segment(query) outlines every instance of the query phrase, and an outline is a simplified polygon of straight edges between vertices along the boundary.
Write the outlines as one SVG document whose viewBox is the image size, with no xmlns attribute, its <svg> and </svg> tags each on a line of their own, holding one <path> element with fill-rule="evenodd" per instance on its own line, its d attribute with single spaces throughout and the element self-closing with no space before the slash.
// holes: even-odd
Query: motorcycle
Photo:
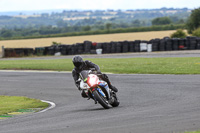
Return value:
<svg viewBox="0 0 200 133">
<path fill-rule="evenodd" d="M 107 82 L 103 81 L 100 77 L 95 70 L 84 70 L 80 72 L 80 77 L 77 82 L 80 82 L 80 87 L 81 91 L 85 91 L 83 92 L 87 95 L 88 99 L 93 99 L 95 102 L 95 104 L 98 103 L 104 107 L 105 109 L 109 109 L 111 107 L 109 106 L 115 107 L 119 106 L 119 102 L 120 103 L 115 92 L 111 90 L 108 86 Z"/>
</svg>

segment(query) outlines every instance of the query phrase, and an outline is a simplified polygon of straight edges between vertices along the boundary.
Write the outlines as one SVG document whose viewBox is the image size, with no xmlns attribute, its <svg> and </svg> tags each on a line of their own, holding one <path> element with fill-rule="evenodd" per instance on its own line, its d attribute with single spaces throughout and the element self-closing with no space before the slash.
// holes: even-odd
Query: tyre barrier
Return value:
<svg viewBox="0 0 200 133">
<path fill-rule="evenodd" d="M 162 39 L 157 38 L 149 40 L 150 41 L 142 40 L 129 41 L 125 41 L 113 42 L 115 41 L 110 42 L 94 43 L 90 41 L 85 41 L 82 43 L 78 43 L 70 45 L 68 44 L 57 45 L 53 45 L 49 47 L 36 47 L 35 50 L 31 48 L 5 48 L 5 57 L 17 57 L 33 55 L 33 54 L 38 55 L 56 55 L 56 53 L 60 53 L 62 55 L 66 55 L 87 54 L 97 54 L 96 49 L 101 49 L 102 50 L 102 54 L 117 53 L 138 52 L 143 52 L 160 51 L 191 50 L 200 49 L 200 37 L 195 37 L 189 36 L 183 39 L 179 38 L 173 38 L 165 37 Z"/>
<path fill-rule="evenodd" d="M 30 56 L 34 54 L 34 49 L 32 48 L 5 48 L 4 51 L 4 57 L 17 57 Z"/>
</svg>

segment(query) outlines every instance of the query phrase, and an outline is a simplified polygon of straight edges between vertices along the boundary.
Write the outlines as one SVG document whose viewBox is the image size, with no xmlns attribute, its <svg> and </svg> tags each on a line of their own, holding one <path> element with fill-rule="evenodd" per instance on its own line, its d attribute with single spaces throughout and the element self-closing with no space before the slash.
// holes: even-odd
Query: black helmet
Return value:
<svg viewBox="0 0 200 133">
<path fill-rule="evenodd" d="M 84 63 L 84 62 L 81 56 L 77 55 L 73 57 L 72 61 L 75 67 L 80 68 L 81 68 Z"/>
</svg>

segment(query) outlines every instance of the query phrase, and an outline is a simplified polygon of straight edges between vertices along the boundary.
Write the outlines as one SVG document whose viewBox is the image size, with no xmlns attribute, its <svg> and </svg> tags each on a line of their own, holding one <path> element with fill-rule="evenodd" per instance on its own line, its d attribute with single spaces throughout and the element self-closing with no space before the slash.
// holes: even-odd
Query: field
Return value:
<svg viewBox="0 0 200 133">
<path fill-rule="evenodd" d="M 0 46 L 1 48 L 3 46 L 6 48 L 32 48 L 39 47 L 48 46 L 52 45 L 52 42 L 56 42 L 64 44 L 68 44 L 81 43 L 86 40 L 88 40 L 94 42 L 103 42 L 118 41 L 122 41 L 126 40 L 130 41 L 139 40 L 150 40 L 156 38 L 162 38 L 168 36 L 169 36 L 174 32 L 176 32 L 173 30 L 169 30 L 171 31 L 156 31 L 146 32 L 128 33 L 109 34 L 100 35 L 96 35 L 80 36 L 68 37 L 50 38 L 33 39 L 15 40 L 8 40 L 0 41 Z M 0 47 L 0 51 L 0 52 L 2 51 Z"/>
</svg>

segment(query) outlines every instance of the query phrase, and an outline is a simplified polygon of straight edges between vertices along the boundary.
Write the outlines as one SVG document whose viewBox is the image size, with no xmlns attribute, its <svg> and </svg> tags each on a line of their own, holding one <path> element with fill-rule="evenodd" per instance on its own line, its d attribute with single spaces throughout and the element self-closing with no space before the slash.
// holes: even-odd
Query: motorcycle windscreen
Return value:
<svg viewBox="0 0 200 133">
<path fill-rule="evenodd" d="M 80 76 L 81 76 L 83 80 L 87 79 L 88 75 L 89 70 L 88 72 L 88 70 L 84 70 L 80 72 Z"/>
</svg>

